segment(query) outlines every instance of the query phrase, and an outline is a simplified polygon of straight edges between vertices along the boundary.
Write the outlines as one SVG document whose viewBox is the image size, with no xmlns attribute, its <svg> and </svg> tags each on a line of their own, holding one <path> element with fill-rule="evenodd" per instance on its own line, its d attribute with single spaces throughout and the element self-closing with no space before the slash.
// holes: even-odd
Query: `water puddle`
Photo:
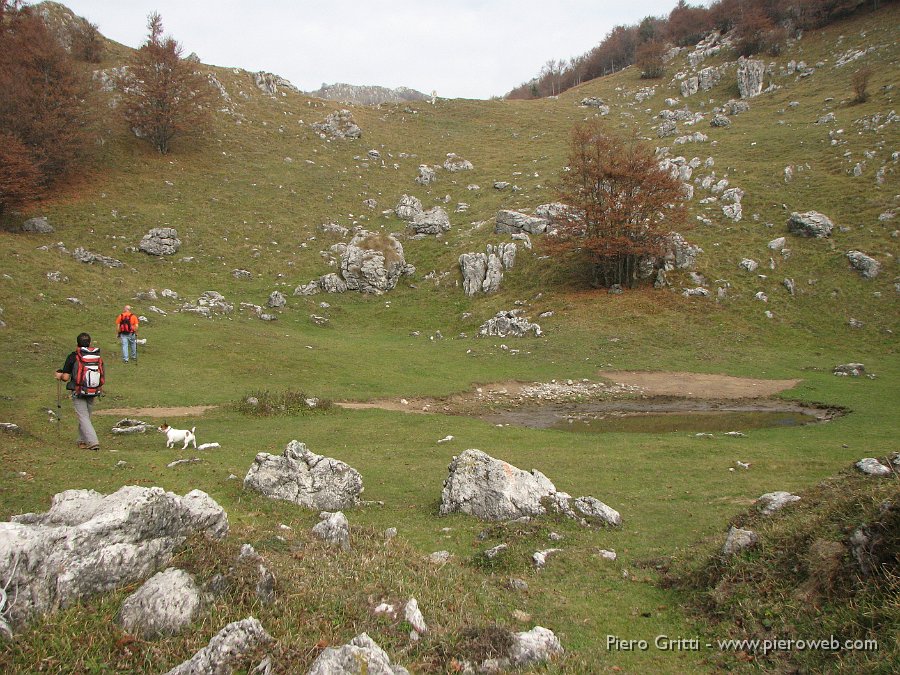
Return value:
<svg viewBox="0 0 900 675">
<path fill-rule="evenodd" d="M 826 409 L 780 401 L 755 401 L 745 404 L 679 399 L 662 401 L 615 401 L 584 403 L 562 403 L 518 407 L 480 415 L 481 419 L 497 424 L 523 426 L 532 428 L 561 430 L 585 433 L 623 432 L 642 433 L 696 432 L 716 432 L 779 427 L 797 427 L 830 420 L 842 411 L 831 408 Z"/>
</svg>

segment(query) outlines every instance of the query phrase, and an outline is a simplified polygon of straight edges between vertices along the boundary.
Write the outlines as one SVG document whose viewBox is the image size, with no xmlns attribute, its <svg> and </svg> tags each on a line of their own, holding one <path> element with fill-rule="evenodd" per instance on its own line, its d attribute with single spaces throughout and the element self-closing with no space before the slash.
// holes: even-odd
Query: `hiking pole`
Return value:
<svg viewBox="0 0 900 675">
<path fill-rule="evenodd" d="M 57 422 L 57 431 L 58 437 L 60 434 L 61 410 L 61 399 L 60 384 L 60 380 L 57 380 L 57 416 L 56 414 Z"/>
</svg>

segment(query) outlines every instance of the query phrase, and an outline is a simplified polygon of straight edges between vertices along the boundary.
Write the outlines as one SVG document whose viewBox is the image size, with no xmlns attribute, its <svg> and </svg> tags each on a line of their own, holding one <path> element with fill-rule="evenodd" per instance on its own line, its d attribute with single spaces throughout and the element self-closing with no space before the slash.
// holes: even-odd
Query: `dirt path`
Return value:
<svg viewBox="0 0 900 675">
<path fill-rule="evenodd" d="M 644 394 L 654 396 L 673 396 L 702 399 L 731 399 L 764 398 L 792 388 L 802 381 L 798 379 L 782 380 L 768 380 L 736 377 L 724 375 L 678 372 L 620 371 L 598 371 L 600 376 L 615 382 L 640 388 Z"/>
<path fill-rule="evenodd" d="M 93 414 L 127 417 L 152 417 L 161 418 L 191 416 L 201 415 L 207 411 L 219 407 L 214 405 L 196 405 L 198 406 L 176 407 L 148 407 L 140 408 L 136 407 L 124 408 L 96 409 Z"/>
</svg>

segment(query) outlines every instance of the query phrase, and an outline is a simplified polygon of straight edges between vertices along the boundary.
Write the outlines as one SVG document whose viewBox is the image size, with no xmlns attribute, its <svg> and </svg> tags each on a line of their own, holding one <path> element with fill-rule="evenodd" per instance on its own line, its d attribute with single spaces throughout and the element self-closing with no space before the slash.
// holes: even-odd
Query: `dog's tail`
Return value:
<svg viewBox="0 0 900 675">
<path fill-rule="evenodd" d="M 191 429 L 191 433 L 194 434 L 195 432 L 196 427 L 194 427 Z"/>
</svg>

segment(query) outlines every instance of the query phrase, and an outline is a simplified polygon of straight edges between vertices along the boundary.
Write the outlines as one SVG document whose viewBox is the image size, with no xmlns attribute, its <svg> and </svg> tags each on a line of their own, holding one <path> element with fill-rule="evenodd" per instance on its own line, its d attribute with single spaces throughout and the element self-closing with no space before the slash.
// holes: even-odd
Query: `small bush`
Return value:
<svg viewBox="0 0 900 675">
<path fill-rule="evenodd" d="M 862 103 L 868 100 L 869 96 L 867 89 L 872 73 L 872 69 L 867 66 L 856 71 L 851 77 L 851 85 L 855 94 L 854 103 Z"/>
<path fill-rule="evenodd" d="M 264 417 L 279 415 L 294 415 L 307 414 L 318 411 L 327 411 L 331 409 L 333 403 L 328 399 L 318 399 L 307 396 L 304 392 L 291 390 L 280 392 L 271 392 L 267 391 L 255 391 L 241 397 L 235 404 L 235 408 L 238 412 L 248 415 Z M 307 401 L 314 402 L 311 406 Z"/>
</svg>

